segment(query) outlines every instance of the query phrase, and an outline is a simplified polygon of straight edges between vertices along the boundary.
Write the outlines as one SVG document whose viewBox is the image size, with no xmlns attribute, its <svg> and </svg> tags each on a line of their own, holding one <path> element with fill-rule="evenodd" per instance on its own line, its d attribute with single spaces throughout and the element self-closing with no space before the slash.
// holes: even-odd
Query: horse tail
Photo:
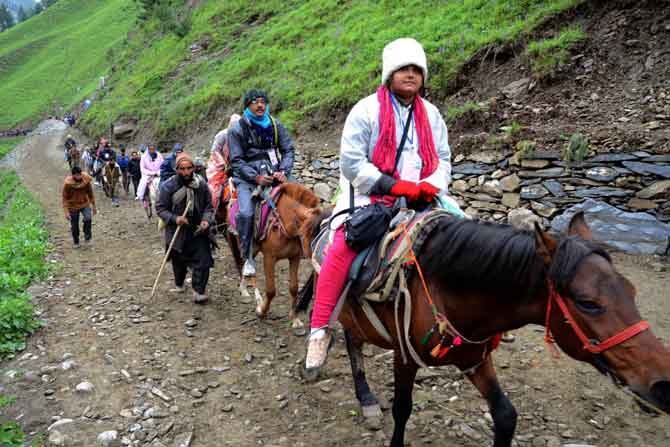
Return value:
<svg viewBox="0 0 670 447">
<path fill-rule="evenodd" d="M 312 299 L 314 295 L 315 289 L 315 283 L 316 273 L 312 272 L 309 277 L 307 281 L 299 291 L 294 309 L 296 313 L 306 312 Z"/>
</svg>

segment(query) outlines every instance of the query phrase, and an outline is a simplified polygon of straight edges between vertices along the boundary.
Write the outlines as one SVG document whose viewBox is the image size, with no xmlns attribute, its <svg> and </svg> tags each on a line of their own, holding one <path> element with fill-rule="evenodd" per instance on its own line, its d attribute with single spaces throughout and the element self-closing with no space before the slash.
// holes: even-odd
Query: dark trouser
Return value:
<svg viewBox="0 0 670 447">
<path fill-rule="evenodd" d="M 182 251 L 173 250 L 171 254 L 171 259 L 175 280 L 176 286 L 183 286 L 188 268 L 192 270 L 192 286 L 195 291 L 200 294 L 204 294 L 208 282 L 210 269 L 213 264 L 210 241 L 206 236 L 200 236 L 198 237 L 190 238 L 184 243 Z"/>
<path fill-rule="evenodd" d="M 134 195 L 137 196 L 137 194 L 141 177 L 132 177 L 132 182 L 134 190 Z"/>
<path fill-rule="evenodd" d="M 71 233 L 75 244 L 79 243 L 80 230 L 79 229 L 79 215 L 82 214 L 83 218 L 83 228 L 85 240 L 89 241 L 92 237 L 92 213 L 91 208 L 87 207 L 82 209 L 76 210 L 69 210 L 70 216 Z"/>
<path fill-rule="evenodd" d="M 256 203 L 252 196 L 253 192 L 257 186 L 246 182 L 240 181 L 236 186 L 238 197 L 237 197 L 239 209 L 236 219 L 236 227 L 240 240 L 241 255 L 245 259 L 253 259 L 252 246 L 254 218 L 255 207 Z"/>
</svg>

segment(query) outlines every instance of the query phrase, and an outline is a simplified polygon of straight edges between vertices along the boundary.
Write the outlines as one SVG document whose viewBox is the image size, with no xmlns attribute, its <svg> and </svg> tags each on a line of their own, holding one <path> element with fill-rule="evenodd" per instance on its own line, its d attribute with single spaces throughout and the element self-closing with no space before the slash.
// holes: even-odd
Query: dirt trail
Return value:
<svg viewBox="0 0 670 447">
<path fill-rule="evenodd" d="M 138 203 L 122 195 L 121 208 L 113 208 L 100 189 L 96 189 L 99 211 L 94 221 L 92 248 L 74 250 L 61 209 L 60 189 L 66 172 L 61 147 L 65 127 L 53 120 L 40 127 L 41 132 L 29 138 L 7 162 L 15 167 L 44 207 L 54 249 L 49 258 L 62 264 L 49 280 L 30 288 L 46 326 L 30 339 L 25 353 L 1 366 L 0 391 L 18 399 L 6 412 L 20 421 L 27 433 L 44 432 L 58 417 L 74 420 L 54 429 L 71 439 L 63 445 L 93 446 L 98 433 L 114 429 L 134 445 L 175 446 L 192 434 L 192 446 L 251 445 L 344 446 L 383 445 L 388 442 L 393 420 L 387 410 L 383 427 L 368 427 L 359 418 L 342 339 L 333 352 L 325 379 L 314 386 L 300 383 L 297 368 L 305 349 L 304 339 L 292 335 L 287 317 L 287 277 L 284 265 L 280 270 L 279 292 L 266 323 L 255 320 L 251 303 L 242 303 L 236 290 L 233 265 L 224 248 L 218 252 L 209 287 L 211 304 L 199 307 L 190 303 L 190 295 L 180 298 L 166 294 L 172 280 L 169 266 L 153 302 L 148 297 L 164 246 L 155 225 L 148 223 Z M 541 331 L 534 327 L 518 331 L 518 342 L 503 346 L 496 356 L 502 383 L 520 413 L 516 445 L 539 447 L 575 442 L 603 446 L 666 446 L 670 441 L 670 426 L 665 419 L 647 417 L 592 369 L 563 357 L 560 361 L 551 360 L 543 348 Z M 454 368 L 423 371 L 414 393 L 415 409 L 409 424 L 408 438 L 413 446 L 434 445 L 480 446 L 490 444 L 491 434 L 485 403 Z M 620 270 L 638 286 L 641 311 L 649 318 L 658 335 L 670 340 L 670 316 L 667 310 L 669 274 L 653 272 L 645 259 L 616 255 Z M 381 397 L 391 398 L 391 357 L 379 349 L 366 348 L 369 382 Z M 84 380 L 93 384 L 93 392 L 78 392 L 74 388 Z"/>
</svg>

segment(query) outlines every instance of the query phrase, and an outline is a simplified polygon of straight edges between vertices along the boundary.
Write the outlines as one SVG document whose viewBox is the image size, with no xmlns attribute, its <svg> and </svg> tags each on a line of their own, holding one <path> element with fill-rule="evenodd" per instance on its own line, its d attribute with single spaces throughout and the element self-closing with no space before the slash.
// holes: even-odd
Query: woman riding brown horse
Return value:
<svg viewBox="0 0 670 447">
<path fill-rule="evenodd" d="M 366 380 L 361 349 L 364 342 L 394 350 L 394 397 L 392 410 L 395 423 L 391 446 L 400 447 L 404 445 L 405 426 L 412 410 L 412 390 L 419 364 L 431 366 L 454 365 L 464 372 L 488 403 L 493 420 L 496 446 L 511 446 L 518 414 L 498 383 L 491 353 L 495 347 L 497 334 L 531 324 L 545 325 L 548 344 L 555 341 L 564 352 L 574 358 L 591 364 L 617 384 L 630 390 L 651 407 L 666 413 L 670 412 L 670 354 L 642 321 L 635 304 L 635 287 L 615 270 L 607 253 L 591 241 L 591 232 L 579 213 L 572 219 L 568 236 L 557 240 L 538 229 L 534 232 L 516 230 L 509 226 L 444 217 L 428 235 L 417 261 L 422 270 L 415 268 L 409 271 L 408 287 L 411 297 L 407 302 L 399 302 L 401 316 L 409 303 L 408 328 L 400 318 L 397 328 L 393 302 L 370 303 L 392 338 L 392 343 L 387 342 L 370 323 L 360 306 L 350 299 L 345 303 L 339 318 L 345 330 L 345 338 L 351 364 L 356 394 L 366 416 L 381 417 L 380 407 Z M 411 349 L 416 357 L 405 355 Z"/>
<path fill-rule="evenodd" d="M 296 313 L 295 308 L 299 285 L 298 281 L 299 265 L 303 256 L 301 228 L 306 219 L 321 213 L 319 198 L 307 188 L 297 183 L 285 183 L 280 186 L 279 194 L 275 204 L 276 210 L 269 219 L 274 219 L 274 224 L 268 222 L 269 227 L 266 237 L 258 243 L 254 243 L 254 258 L 260 251 L 263 255 L 263 260 L 265 280 L 265 298 L 257 296 L 256 314 L 262 319 L 266 317 L 271 303 L 276 294 L 276 290 L 274 270 L 276 262 L 283 259 L 289 259 L 289 293 L 291 298 L 289 318 L 294 329 L 303 328 L 303 323 Z M 225 229 L 224 233 L 240 276 L 240 289 L 246 291 L 242 269 L 244 260 L 241 254 L 238 237 L 231 231 Z M 216 213 L 217 226 L 225 227 L 229 205 L 224 202 L 219 204 Z M 255 289 L 255 277 L 251 283 Z"/>
</svg>

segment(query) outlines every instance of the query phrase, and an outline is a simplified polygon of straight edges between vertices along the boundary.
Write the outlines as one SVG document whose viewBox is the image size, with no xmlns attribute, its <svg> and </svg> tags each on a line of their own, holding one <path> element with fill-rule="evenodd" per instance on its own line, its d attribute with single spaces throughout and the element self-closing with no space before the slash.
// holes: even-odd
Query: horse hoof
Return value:
<svg viewBox="0 0 670 447">
<path fill-rule="evenodd" d="M 304 380 L 309 383 L 313 383 L 314 382 L 319 378 L 321 372 L 321 368 L 318 367 L 314 368 L 305 368 L 303 364 L 303 368 L 301 368 L 301 375 Z"/>
<path fill-rule="evenodd" d="M 383 415 L 380 404 L 373 404 L 366 406 L 361 406 L 362 415 L 366 420 L 371 419 L 383 419 Z"/>
<path fill-rule="evenodd" d="M 261 306 L 257 306 L 255 310 L 255 312 L 258 318 L 262 320 L 266 318 L 267 315 L 262 310 Z"/>
</svg>

